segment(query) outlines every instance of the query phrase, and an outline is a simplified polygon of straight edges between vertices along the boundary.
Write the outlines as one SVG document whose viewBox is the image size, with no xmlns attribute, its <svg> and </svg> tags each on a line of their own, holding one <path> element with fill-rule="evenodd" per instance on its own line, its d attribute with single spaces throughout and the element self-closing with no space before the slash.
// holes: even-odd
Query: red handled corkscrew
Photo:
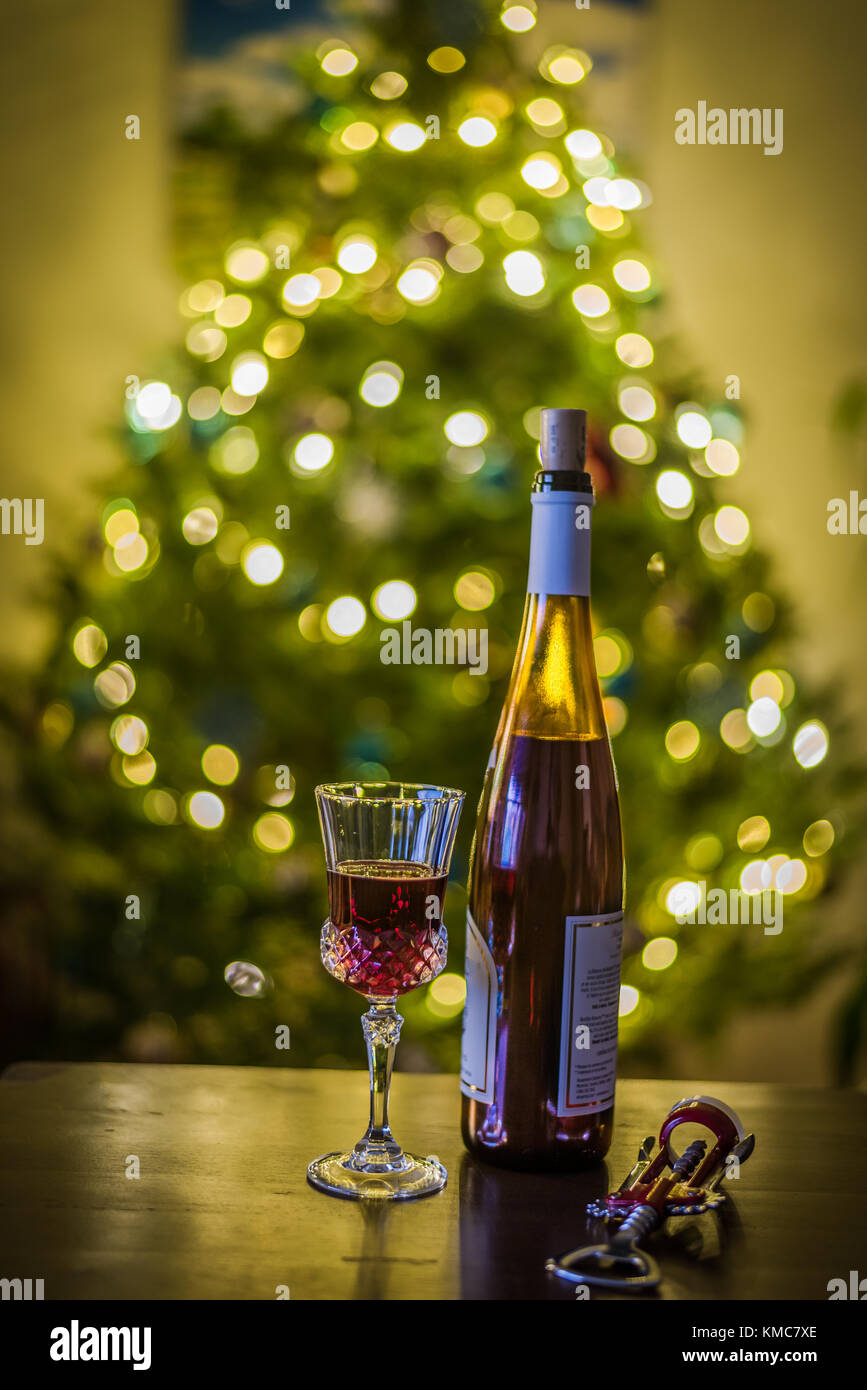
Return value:
<svg viewBox="0 0 867 1390">
<path fill-rule="evenodd" d="M 658 1154 L 651 1158 L 655 1140 L 650 1135 L 642 1142 L 636 1163 L 619 1188 L 600 1201 L 588 1204 L 588 1214 L 621 1223 L 607 1245 L 583 1247 L 546 1261 L 547 1271 L 574 1284 L 589 1284 L 626 1291 L 654 1289 L 663 1278 L 654 1258 L 638 1248 L 638 1243 L 670 1217 L 700 1214 L 717 1208 L 726 1200 L 719 1183 L 751 1155 L 756 1140 L 753 1134 L 747 1135 L 737 1115 L 723 1102 L 708 1096 L 694 1096 L 678 1101 L 668 1113 L 660 1130 Z M 685 1123 L 702 1126 L 714 1137 L 711 1147 L 703 1138 L 695 1141 L 679 1156 L 671 1140 L 675 1129 Z"/>
</svg>

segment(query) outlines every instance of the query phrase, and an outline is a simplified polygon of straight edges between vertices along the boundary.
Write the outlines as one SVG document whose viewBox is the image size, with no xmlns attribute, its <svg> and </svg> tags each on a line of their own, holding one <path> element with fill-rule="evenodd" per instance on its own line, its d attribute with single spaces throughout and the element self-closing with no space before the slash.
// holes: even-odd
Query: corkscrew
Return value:
<svg viewBox="0 0 867 1390">
<path fill-rule="evenodd" d="M 705 1095 L 682 1099 L 670 1109 L 660 1130 L 658 1152 L 652 1157 L 655 1141 L 651 1134 L 641 1144 L 636 1163 L 618 1189 L 600 1201 L 587 1204 L 590 1215 L 621 1223 L 607 1244 L 580 1248 L 547 1260 L 545 1270 L 569 1282 L 611 1288 L 627 1292 L 654 1289 L 663 1278 L 654 1257 L 637 1246 L 669 1217 L 699 1214 L 717 1209 L 726 1199 L 719 1184 L 752 1154 L 755 1136 L 746 1134 L 738 1116 L 723 1102 Z M 678 1156 L 671 1139 L 677 1126 L 686 1123 L 699 1125 L 710 1131 L 714 1141 L 709 1150 L 706 1139 L 695 1140 Z"/>
</svg>

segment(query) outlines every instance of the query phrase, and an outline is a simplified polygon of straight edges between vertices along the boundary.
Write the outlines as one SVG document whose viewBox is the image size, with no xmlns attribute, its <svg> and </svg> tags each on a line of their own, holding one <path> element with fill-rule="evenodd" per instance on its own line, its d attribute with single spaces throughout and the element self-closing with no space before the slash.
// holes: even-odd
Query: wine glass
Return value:
<svg viewBox="0 0 867 1390">
<path fill-rule="evenodd" d="M 370 1120 L 367 1131 L 351 1151 L 328 1153 L 314 1160 L 307 1169 L 308 1182 L 323 1192 L 351 1199 L 411 1199 L 442 1190 L 448 1173 L 434 1157 L 423 1158 L 403 1151 L 391 1134 L 388 1121 L 388 1095 L 394 1055 L 403 1020 L 395 1008 L 398 996 L 433 981 L 447 963 L 447 935 L 441 915 L 452 850 L 464 794 L 450 789 L 413 782 L 323 784 L 315 792 L 325 848 L 330 912 L 321 932 L 321 957 L 327 971 L 366 998 L 371 1007 L 362 1017 L 370 1070 Z"/>
</svg>

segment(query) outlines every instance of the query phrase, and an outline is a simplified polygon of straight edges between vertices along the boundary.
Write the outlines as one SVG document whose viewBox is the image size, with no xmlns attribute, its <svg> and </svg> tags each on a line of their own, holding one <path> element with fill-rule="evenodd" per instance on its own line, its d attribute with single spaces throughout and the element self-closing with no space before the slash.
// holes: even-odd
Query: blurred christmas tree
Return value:
<svg viewBox="0 0 867 1390">
<path fill-rule="evenodd" d="M 845 843 L 846 775 L 827 758 L 829 703 L 789 671 L 783 644 L 789 624 L 742 510 L 727 501 L 743 435 L 735 385 L 711 400 L 686 376 L 663 330 L 656 271 L 636 246 L 648 190 L 581 113 L 592 60 L 571 47 L 535 44 L 533 4 L 497 10 L 423 5 L 380 7 L 287 54 L 293 113 L 254 133 L 228 109 L 214 114 L 184 141 L 178 197 L 186 347 L 126 383 L 125 467 L 72 566 L 60 564 L 51 596 L 59 637 L 41 672 L 5 699 L 5 1017 L 12 1052 L 232 1062 L 359 1064 L 358 1001 L 324 975 L 317 956 L 325 880 L 312 791 L 317 781 L 392 775 L 462 785 L 469 795 L 445 918 L 452 928 L 452 974 L 409 1000 L 403 1064 L 457 1067 L 464 876 L 473 814 L 519 627 L 527 559 L 530 484 L 542 404 L 584 405 L 593 423 L 596 651 L 621 780 L 630 873 L 622 1055 L 635 1066 L 661 1065 L 674 1039 L 707 1039 L 731 1015 L 800 998 L 841 958 L 842 948 L 812 925 Z M 381 663 L 380 631 L 408 616 L 420 627 L 488 626 L 489 676 Z M 755 891 L 774 883 L 788 894 L 785 931 L 676 925 L 673 915 L 697 881 Z M 240 959 L 273 977 L 274 991 L 250 1001 L 226 986 L 224 968 Z M 290 1025 L 292 1054 L 275 1051 L 274 1028 Z"/>
</svg>

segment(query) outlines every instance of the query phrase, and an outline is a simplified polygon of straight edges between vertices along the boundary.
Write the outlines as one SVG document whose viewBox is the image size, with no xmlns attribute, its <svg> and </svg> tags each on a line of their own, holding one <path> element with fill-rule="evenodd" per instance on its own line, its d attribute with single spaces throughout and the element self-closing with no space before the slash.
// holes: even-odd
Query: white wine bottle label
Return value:
<svg viewBox="0 0 867 1390">
<path fill-rule="evenodd" d="M 489 1104 L 493 1101 L 493 1090 L 496 1037 L 497 984 L 496 968 L 490 951 L 468 909 L 466 939 L 466 978 L 467 994 L 463 1017 L 461 1073 L 461 1091 L 467 1097 Z"/>
<path fill-rule="evenodd" d="M 623 910 L 615 913 L 566 917 L 559 1081 L 557 1115 L 561 1117 L 594 1113 L 613 1104 L 615 1087 L 623 923 Z"/>
<path fill-rule="evenodd" d="M 590 596 L 590 520 L 593 503 L 592 493 L 532 493 L 532 517 L 530 554 L 527 593 Z"/>
</svg>

